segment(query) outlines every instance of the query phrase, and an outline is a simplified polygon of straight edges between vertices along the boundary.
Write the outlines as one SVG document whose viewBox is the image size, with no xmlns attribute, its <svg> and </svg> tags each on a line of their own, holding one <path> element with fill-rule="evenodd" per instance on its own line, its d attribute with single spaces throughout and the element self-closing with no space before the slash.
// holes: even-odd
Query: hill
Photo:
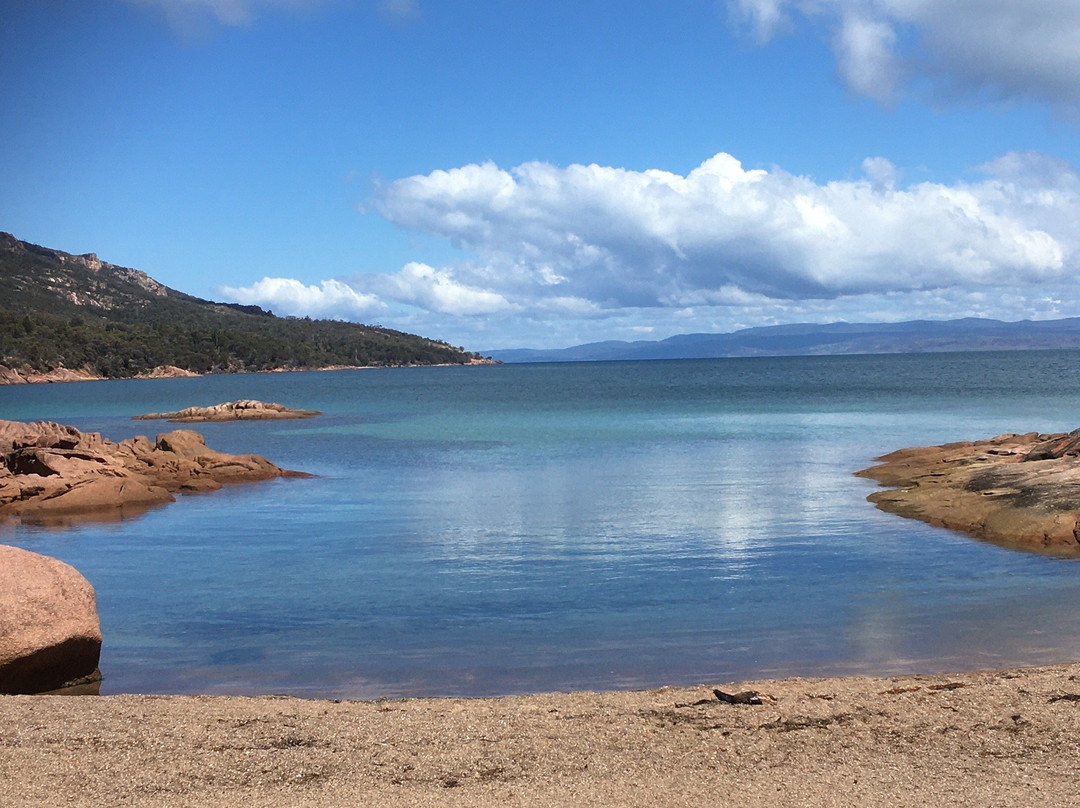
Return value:
<svg viewBox="0 0 1080 808">
<path fill-rule="evenodd" d="M 856 323 L 800 324 L 750 328 L 728 333 L 683 334 L 657 341 L 606 341 L 553 350 L 515 349 L 491 351 L 492 358 L 506 362 L 539 362 L 717 358 L 732 357 L 933 352 L 1080 348 L 1080 318 L 1039 321 L 1005 322 L 991 319 L 966 318 L 946 321 L 911 321 L 896 323 Z"/>
<path fill-rule="evenodd" d="M 207 301 L 164 286 L 143 272 L 100 261 L 95 254 L 74 255 L 20 241 L 10 234 L 0 232 L 0 365 L 46 373 L 57 368 L 82 369 L 93 375 L 108 378 L 133 377 L 167 365 L 197 373 L 259 371 L 274 369 L 311 369 L 335 366 L 393 366 L 473 363 L 481 358 L 443 342 L 380 327 L 336 321 L 278 317 L 258 307 Z"/>
</svg>

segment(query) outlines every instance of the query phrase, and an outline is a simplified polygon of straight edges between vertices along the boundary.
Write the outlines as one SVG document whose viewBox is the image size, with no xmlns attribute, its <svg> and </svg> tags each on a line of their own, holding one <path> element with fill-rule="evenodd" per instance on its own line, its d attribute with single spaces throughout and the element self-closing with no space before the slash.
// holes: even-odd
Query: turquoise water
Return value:
<svg viewBox="0 0 1080 808">
<path fill-rule="evenodd" d="M 851 475 L 892 448 L 1019 431 L 1063 431 L 1080 426 L 1080 352 L 1039 352 L 502 366 L 255 375 L 0 388 L 0 418 L 57 420 L 116 439 L 172 427 L 128 420 L 132 414 L 255 397 L 327 413 L 307 422 L 199 425 L 212 448 L 260 454 L 318 477 L 233 487 L 180 501 L 127 521 L 57 529 L 7 524 L 0 539 L 73 563 L 96 586 L 105 638 L 103 692 L 289 693 L 314 696 L 485 695 L 541 690 L 638 687 L 768 676 L 928 671 L 1056 662 L 1080 658 L 1080 625 L 1070 609 L 1080 598 L 1079 564 L 1010 551 L 879 512 L 864 501 L 874 484 Z"/>
</svg>

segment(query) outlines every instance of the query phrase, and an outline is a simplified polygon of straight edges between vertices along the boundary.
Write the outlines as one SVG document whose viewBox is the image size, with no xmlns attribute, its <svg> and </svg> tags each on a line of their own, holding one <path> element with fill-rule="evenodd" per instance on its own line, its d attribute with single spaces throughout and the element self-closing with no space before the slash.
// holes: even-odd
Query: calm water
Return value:
<svg viewBox="0 0 1080 808">
<path fill-rule="evenodd" d="M 851 476 L 877 455 L 898 447 L 1020 431 L 1061 431 L 1080 426 L 1080 352 L 767 359 L 446 368 L 241 376 L 0 388 L 0 418 L 57 420 L 118 438 L 172 427 L 129 421 L 132 414 L 253 397 L 326 412 L 309 422 L 200 425 L 214 449 L 260 453 L 287 467 L 313 472 L 317 479 L 272 481 L 189 498 L 126 521 L 61 529 L 0 526 L 0 540 L 61 558 L 77 567 L 97 588 L 104 633 L 104 692 L 284 693 L 344 697 L 420 694 L 488 695 L 537 690 L 650 686 L 766 676 L 929 671 L 1080 660 L 1080 564 L 1006 550 L 878 512 L 863 500 L 875 484 Z"/>
</svg>

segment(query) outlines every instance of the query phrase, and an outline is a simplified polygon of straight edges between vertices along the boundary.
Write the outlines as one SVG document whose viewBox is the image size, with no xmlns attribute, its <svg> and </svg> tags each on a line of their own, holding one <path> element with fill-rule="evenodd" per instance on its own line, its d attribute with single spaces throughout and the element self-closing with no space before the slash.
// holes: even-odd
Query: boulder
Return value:
<svg viewBox="0 0 1080 808">
<path fill-rule="evenodd" d="M 11 694 L 39 693 L 99 680 L 98 664 L 102 639 L 94 589 L 88 581 L 72 567 L 58 560 L 14 547 L 0 545 L 0 693 Z"/>
<path fill-rule="evenodd" d="M 38 516 L 97 512 L 113 510 L 136 513 L 153 506 L 175 501 L 175 497 L 164 487 L 149 484 L 143 479 L 131 475 L 91 476 L 58 487 L 52 495 L 41 497 L 32 511 Z"/>
<path fill-rule="evenodd" d="M 170 453 L 189 459 L 195 459 L 209 455 L 218 453 L 211 450 L 206 446 L 204 437 L 199 433 L 192 430 L 181 429 L 157 435 L 155 449 L 161 452 Z"/>
</svg>

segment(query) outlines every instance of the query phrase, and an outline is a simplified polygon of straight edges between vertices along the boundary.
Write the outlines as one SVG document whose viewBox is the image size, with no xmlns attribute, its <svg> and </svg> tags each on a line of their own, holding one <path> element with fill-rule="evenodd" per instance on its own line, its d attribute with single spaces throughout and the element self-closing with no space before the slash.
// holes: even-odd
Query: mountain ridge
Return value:
<svg viewBox="0 0 1080 808">
<path fill-rule="evenodd" d="M 782 356 L 1051 349 L 1080 348 L 1080 317 L 1038 321 L 1026 320 L 1010 322 L 985 318 L 968 317 L 949 320 L 913 320 L 890 323 L 801 323 L 755 327 L 724 333 L 695 333 L 675 335 L 662 340 L 606 341 L 582 344 L 561 349 L 507 349 L 485 352 L 497 360 L 510 363 L 533 362 L 614 361 L 661 359 L 698 359 L 764 356 Z"/>
</svg>

